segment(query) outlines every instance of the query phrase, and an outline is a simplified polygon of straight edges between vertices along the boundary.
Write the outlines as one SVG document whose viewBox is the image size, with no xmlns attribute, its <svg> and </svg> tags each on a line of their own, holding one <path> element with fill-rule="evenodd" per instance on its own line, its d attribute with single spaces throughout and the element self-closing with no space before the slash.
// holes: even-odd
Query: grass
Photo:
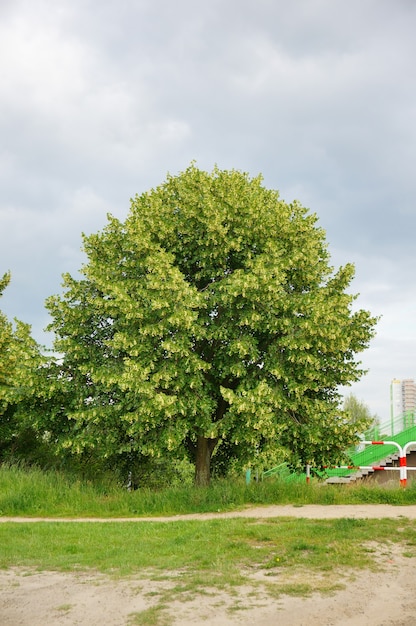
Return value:
<svg viewBox="0 0 416 626">
<path fill-rule="evenodd" d="M 416 558 L 416 521 L 403 518 L 399 520 L 359 520 L 346 518 L 334 520 L 315 520 L 284 518 L 268 519 L 219 519 L 200 521 L 193 520 L 169 522 L 80 523 L 48 522 L 40 524 L 3 522 L 0 526 L 0 568 L 18 567 L 29 573 L 34 569 L 72 572 L 85 570 L 101 572 L 113 577 L 151 578 L 156 589 L 151 606 L 130 616 L 129 625 L 168 626 L 173 622 L 168 607 L 173 600 L 187 600 L 224 591 L 237 598 L 229 610 L 242 610 L 248 603 L 238 601 L 238 590 L 244 586 L 278 597 L 282 594 L 306 596 L 314 592 L 331 593 L 342 587 L 355 570 L 366 568 L 382 570 L 390 567 L 389 552 L 391 546 L 398 543 L 402 555 L 410 559 Z M 1 467 L 0 472 L 0 515 L 64 517 L 128 517 L 231 510 L 250 505 L 286 504 L 345 504 L 386 503 L 399 505 L 416 503 L 416 488 L 413 483 L 406 489 L 354 485 L 345 487 L 296 483 L 286 484 L 276 479 L 248 485 L 243 481 L 216 481 L 207 489 L 173 488 L 156 491 L 144 488 L 131 493 L 110 482 L 82 482 L 56 472 L 44 472 L 16 467 Z M 62 612 L 69 610 L 69 605 L 59 607 Z"/>
<path fill-rule="evenodd" d="M 166 607 L 163 603 L 158 605 L 154 606 L 137 613 L 131 615 L 131 618 L 129 622 L 129 626 L 168 626 L 172 623 L 169 617 L 165 611 Z"/>
<path fill-rule="evenodd" d="M 56 607 L 56 611 L 63 612 L 67 612 L 71 610 L 73 606 L 72 604 L 67 603 Z"/>
<path fill-rule="evenodd" d="M 292 504 L 300 506 L 304 504 L 348 504 L 381 503 L 398 505 L 416 504 L 416 481 L 406 489 L 359 485 L 343 486 L 318 484 L 313 482 L 309 485 L 297 482 L 288 484 L 278 479 L 269 479 L 262 482 L 246 485 L 244 480 L 217 480 L 208 488 L 175 487 L 158 490 L 142 488 L 129 493 L 114 482 L 84 482 L 54 471 L 46 472 L 38 470 L 3 466 L 0 470 L 0 516 L 35 516 L 78 517 L 82 516 L 105 517 L 153 516 L 197 512 L 213 512 L 237 509 L 249 505 Z"/>
<path fill-rule="evenodd" d="M 135 585 L 140 578 L 153 581 L 155 585 L 151 606 L 143 612 L 131 615 L 131 624 L 166 625 L 170 623 L 168 607 L 172 600 L 186 600 L 223 591 L 231 595 L 243 586 L 265 591 L 269 596 L 291 595 L 306 596 L 315 591 L 329 593 L 341 588 L 349 579 L 353 571 L 368 568 L 382 572 L 390 567 L 390 548 L 396 544 L 408 558 L 416 559 L 416 521 L 403 518 L 398 522 L 390 519 L 360 520 L 345 518 L 335 520 L 277 519 L 223 519 L 201 521 L 100 523 L 81 522 L 76 524 L 67 522 L 33 523 L 1 523 L 0 528 L 0 568 L 16 567 L 25 570 L 92 571 L 101 572 L 112 577 L 134 577 Z"/>
<path fill-rule="evenodd" d="M 360 520 L 345 518 L 334 520 L 317 520 L 278 518 L 264 520 L 250 519 L 230 519 L 157 523 L 136 522 L 95 524 L 87 523 L 1 523 L 0 528 L 0 567 L 35 567 L 40 569 L 68 571 L 93 569 L 115 576 L 126 576 L 149 571 L 160 579 L 172 571 L 181 572 L 180 582 L 182 586 L 189 579 L 203 581 L 204 586 L 241 584 L 242 570 L 260 570 L 265 573 L 283 568 L 288 570 L 306 566 L 312 570 L 329 571 L 339 568 L 370 567 L 374 554 L 361 547 L 370 542 L 403 544 L 408 555 L 416 555 L 416 520 L 400 519 L 401 532 L 397 534 L 397 520 Z"/>
</svg>

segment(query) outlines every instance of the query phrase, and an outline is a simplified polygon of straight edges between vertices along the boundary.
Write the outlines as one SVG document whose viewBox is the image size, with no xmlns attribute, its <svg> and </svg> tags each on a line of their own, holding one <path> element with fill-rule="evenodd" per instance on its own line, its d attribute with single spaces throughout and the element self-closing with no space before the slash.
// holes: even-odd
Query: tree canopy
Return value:
<svg viewBox="0 0 416 626">
<path fill-rule="evenodd" d="M 192 164 L 184 173 L 169 177 L 158 187 L 135 197 L 124 223 L 110 216 L 103 231 L 83 238 L 87 259 L 79 277 L 64 276 L 64 292 L 46 302 L 53 321 L 49 328 L 56 333 L 55 349 L 63 355 L 53 385 L 71 399 L 65 412 L 66 428 L 59 427 L 61 446 L 78 452 L 92 447 L 101 456 L 133 454 L 156 457 L 180 450 L 187 451 L 195 461 L 197 484 L 209 482 L 211 457 L 238 458 L 249 463 L 266 449 L 283 447 L 293 462 L 330 463 L 355 439 L 361 423 L 351 424 L 341 410 L 338 387 L 358 380 L 364 372 L 355 355 L 368 347 L 377 321 L 368 311 L 353 308 L 356 296 L 347 292 L 355 272 L 352 264 L 333 270 L 323 229 L 318 226 L 318 219 L 298 202 L 288 203 L 280 199 L 278 192 L 264 187 L 261 177 L 250 178 L 248 174 L 233 170 L 204 172 Z"/>
</svg>

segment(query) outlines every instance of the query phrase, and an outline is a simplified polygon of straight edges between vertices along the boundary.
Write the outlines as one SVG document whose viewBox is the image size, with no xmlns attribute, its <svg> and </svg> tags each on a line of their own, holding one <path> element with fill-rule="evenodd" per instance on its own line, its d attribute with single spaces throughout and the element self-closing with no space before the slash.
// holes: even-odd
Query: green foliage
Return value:
<svg viewBox="0 0 416 626">
<path fill-rule="evenodd" d="M 30 335 L 30 326 L 15 319 L 14 327 L 8 320 L 4 314 L 0 312 L 0 459 L 10 456 L 37 454 L 38 443 L 35 431 L 32 427 L 26 410 L 29 406 L 35 394 L 37 371 L 42 363 L 40 348 Z M 10 274 L 6 273 L 0 281 L 0 297 L 10 280 Z"/>
<path fill-rule="evenodd" d="M 317 217 L 299 204 L 283 202 L 276 191 L 265 189 L 261 180 L 236 171 L 202 172 L 192 164 L 186 171 L 132 200 L 130 212 L 124 224 L 109 216 L 107 227 L 100 233 L 83 238 L 87 261 L 81 270 L 82 278 L 64 277 L 64 295 L 50 298 L 46 304 L 53 319 L 50 329 L 57 333 L 55 348 L 64 358 L 48 372 L 53 410 L 39 419 L 63 449 L 79 454 L 91 449 L 98 458 L 122 458 L 126 455 L 140 464 L 145 458 L 182 457 L 186 451 L 195 462 L 199 483 L 208 481 L 211 456 L 222 474 L 235 462 L 250 464 L 278 446 L 296 464 L 308 461 L 316 465 L 335 462 L 367 424 L 359 420 L 352 424 L 340 411 L 338 387 L 358 380 L 363 372 L 355 356 L 368 346 L 377 320 L 366 311 L 351 309 L 356 296 L 346 293 L 355 272 L 351 263 L 333 272 L 323 230 L 317 226 Z"/>
</svg>

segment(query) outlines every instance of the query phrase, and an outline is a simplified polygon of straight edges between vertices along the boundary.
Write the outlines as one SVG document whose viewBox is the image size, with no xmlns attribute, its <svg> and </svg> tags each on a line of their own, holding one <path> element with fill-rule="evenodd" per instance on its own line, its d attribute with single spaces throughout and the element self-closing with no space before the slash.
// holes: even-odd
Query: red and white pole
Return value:
<svg viewBox="0 0 416 626">
<path fill-rule="evenodd" d="M 306 483 L 309 484 L 310 482 L 310 464 L 306 464 Z"/>
<path fill-rule="evenodd" d="M 404 454 L 405 455 L 400 457 L 400 486 L 402 487 L 406 487 L 407 481 L 407 462 L 406 455 Z"/>
</svg>

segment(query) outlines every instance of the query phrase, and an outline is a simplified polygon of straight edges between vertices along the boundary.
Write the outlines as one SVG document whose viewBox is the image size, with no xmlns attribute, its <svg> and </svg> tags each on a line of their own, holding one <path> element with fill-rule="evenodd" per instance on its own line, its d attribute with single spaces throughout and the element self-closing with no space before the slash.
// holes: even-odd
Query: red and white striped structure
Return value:
<svg viewBox="0 0 416 626">
<path fill-rule="evenodd" d="M 356 466 L 352 465 L 336 466 L 332 469 L 348 469 L 357 470 L 361 469 L 365 470 L 384 471 L 400 471 L 400 487 L 406 487 L 407 481 L 407 470 L 416 470 L 416 467 L 407 467 L 407 458 L 406 456 L 408 451 L 411 446 L 416 446 L 416 441 L 411 441 L 402 446 L 396 442 L 392 441 L 362 441 L 361 443 L 368 445 L 391 445 L 397 447 L 399 454 L 399 467 L 387 467 L 378 465 L 364 466 Z M 310 483 L 310 465 L 306 464 L 306 482 Z"/>
<path fill-rule="evenodd" d="M 398 448 L 399 452 L 399 460 L 400 480 L 400 484 L 402 487 L 406 487 L 407 481 L 407 465 L 406 456 L 408 448 L 412 445 L 416 445 L 416 442 L 409 442 L 403 447 L 396 442 L 392 441 L 362 441 L 366 445 L 392 445 Z"/>
<path fill-rule="evenodd" d="M 337 466 L 341 469 L 371 469 L 375 471 L 400 471 L 400 484 L 402 487 L 406 487 L 407 481 L 407 470 L 416 470 L 416 467 L 407 468 L 407 457 L 406 457 L 408 450 L 411 446 L 416 446 L 416 441 L 407 442 L 403 447 L 395 441 L 362 441 L 363 444 L 368 445 L 391 445 L 397 447 L 399 454 L 399 467 L 386 467 L 378 465 L 370 466 Z"/>
</svg>

